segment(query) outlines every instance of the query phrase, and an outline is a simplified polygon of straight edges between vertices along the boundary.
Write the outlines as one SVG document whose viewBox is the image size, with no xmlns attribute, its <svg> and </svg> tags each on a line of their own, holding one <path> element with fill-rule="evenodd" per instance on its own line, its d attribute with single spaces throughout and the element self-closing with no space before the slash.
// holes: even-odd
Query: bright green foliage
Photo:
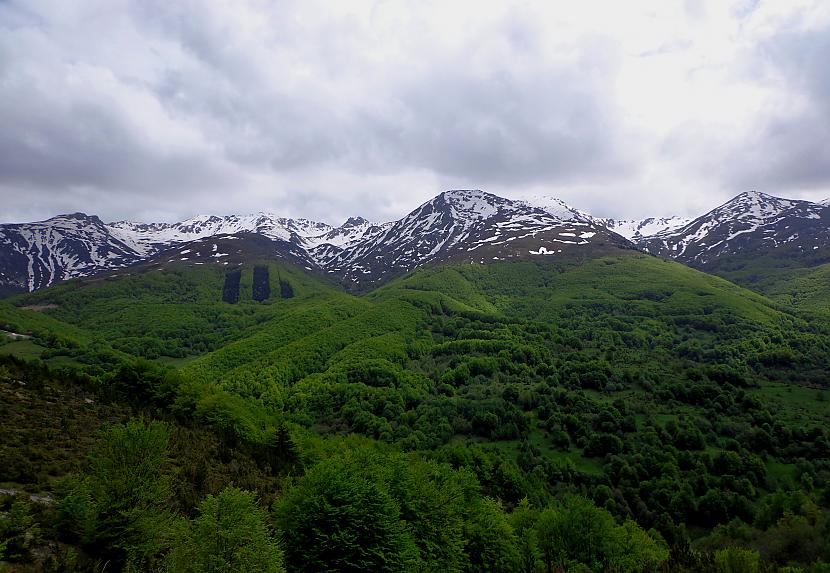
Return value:
<svg viewBox="0 0 830 573">
<path fill-rule="evenodd" d="M 487 498 L 482 498 L 471 506 L 471 517 L 467 525 L 466 535 L 468 542 L 466 549 L 469 561 L 467 572 L 502 573 L 511 573 L 520 571 L 521 563 L 521 556 L 518 549 L 518 538 L 497 501 Z"/>
<path fill-rule="evenodd" d="M 310 567 L 304 560 L 326 561 L 315 550 L 337 555 L 342 567 L 462 572 L 488 567 L 529 572 L 555 566 L 628 571 L 714 569 L 714 550 L 736 545 L 761 550 L 765 563 L 815 563 L 828 557 L 830 490 L 830 394 L 826 388 L 830 333 L 826 318 L 811 316 L 712 276 L 633 252 L 626 256 L 571 262 L 549 261 L 423 268 L 361 297 L 347 294 L 302 271 L 275 264 L 268 275 L 290 281 L 295 296 L 282 299 L 273 280 L 270 298 L 260 303 L 246 299 L 254 276 L 243 267 L 238 304 L 220 303 L 223 275 L 212 270 L 172 266 L 165 271 L 56 287 L 11 302 L 55 304 L 34 314 L 84 333 L 77 349 L 38 334 L 47 360 L 72 359 L 95 394 L 189 426 L 181 435 L 202 436 L 192 451 L 179 444 L 174 462 L 176 509 L 185 515 L 231 482 L 271 502 L 292 482 L 276 505 L 289 571 Z M 91 468 L 60 503 L 66 531 L 86 540 L 89 553 L 95 554 L 98 487 Z M 49 480 L 21 437 L 11 449 L 14 475 L 45 483 Z M 181 360 L 176 371 L 143 363 L 126 354 Z M 325 525 L 327 543 L 315 544 L 317 522 Z M 35 312 L 13 307 L 19 320 Z M 364 506 L 377 517 L 365 522 Z M 572 501 L 575 492 L 593 501 Z M 12 381 L 0 389 L 13 396 Z M 514 538 L 513 549 L 498 542 Z"/>
<path fill-rule="evenodd" d="M 85 329 L 76 327 L 62 320 L 54 318 L 46 313 L 20 307 L 7 300 L 0 300 L 0 328 L 23 334 L 29 332 L 45 342 L 61 346 L 65 348 L 72 348 L 77 347 L 90 341 L 90 335 Z"/>
<path fill-rule="evenodd" d="M 454 572 L 463 570 L 467 559 L 464 553 L 464 517 L 468 510 L 468 504 L 477 494 L 477 485 L 470 474 L 451 470 L 448 466 L 421 462 L 414 457 L 392 456 L 363 458 L 361 463 L 369 478 L 384 485 L 398 505 L 401 518 L 406 525 L 406 529 L 417 547 L 417 557 L 413 570 Z"/>
<path fill-rule="evenodd" d="M 231 571 L 242 573 L 276 573 L 284 571 L 282 564 L 282 549 L 268 528 L 266 512 L 258 506 L 254 494 L 231 487 L 225 489 L 216 496 L 209 495 L 199 506 L 199 516 L 190 523 L 174 538 L 166 563 L 168 570 L 172 572 L 197 572 L 214 573 Z"/>
<path fill-rule="evenodd" d="M 717 573 L 757 573 L 760 569 L 760 557 L 758 552 L 750 550 L 731 548 L 720 550 L 715 553 L 715 561 Z"/>
<path fill-rule="evenodd" d="M 238 338 L 257 332 L 263 323 L 303 306 L 310 298 L 347 297 L 330 286 L 320 282 L 301 270 L 272 262 L 267 265 L 271 277 L 279 274 L 292 285 L 295 297 L 283 300 L 273 296 L 265 305 L 249 298 L 254 266 L 243 267 L 242 278 L 249 296 L 233 306 L 220 301 L 225 272 L 221 265 L 190 266 L 173 264 L 164 269 L 138 271 L 123 276 L 75 281 L 14 298 L 0 302 L 0 324 L 9 323 L 21 332 L 31 330 L 49 346 L 72 355 L 82 356 L 91 344 L 98 342 L 127 353 L 153 359 L 163 356 L 179 358 L 216 349 Z M 41 308 L 41 312 L 23 310 L 17 305 Z"/>
<path fill-rule="evenodd" d="M 520 559 L 520 570 L 524 573 L 533 573 L 542 566 L 541 555 L 538 542 L 536 525 L 540 512 L 531 506 L 527 498 L 523 498 L 510 515 L 509 520 L 518 540 L 518 548 Z"/>
<path fill-rule="evenodd" d="M 504 514 L 500 511 L 494 516 L 492 504 L 481 504 L 478 484 L 469 472 L 453 470 L 446 465 L 423 461 L 417 457 L 371 448 L 364 444 L 352 444 L 344 454 L 329 458 L 314 467 L 275 504 L 277 522 L 284 535 L 289 570 L 359 570 L 363 566 L 378 567 L 382 570 L 440 571 L 455 572 L 468 571 L 474 557 L 471 551 L 471 534 L 481 541 L 491 534 L 484 531 L 486 524 L 506 524 Z M 516 552 L 513 547 L 496 551 Z"/>
<path fill-rule="evenodd" d="M 89 477 L 85 475 L 69 474 L 58 485 L 57 527 L 65 540 L 72 542 L 80 542 L 91 543 L 95 538 L 95 531 L 98 509 L 94 498 L 93 485 Z"/>
<path fill-rule="evenodd" d="M 332 459 L 321 463 L 310 471 L 297 486 L 286 491 L 275 507 L 279 527 L 285 534 L 286 557 L 291 569 L 296 571 L 341 572 L 371 571 L 384 572 L 401 571 L 414 558 L 416 550 L 411 536 L 407 534 L 398 506 L 384 488 L 360 475 L 360 471 L 342 459 Z"/>
<path fill-rule="evenodd" d="M 615 569 L 621 572 L 640 572 L 655 571 L 668 560 L 669 552 L 664 540 L 655 531 L 646 532 L 631 520 L 626 520 L 623 525 L 615 528 L 613 539 L 615 547 L 609 560 Z"/>
<path fill-rule="evenodd" d="M 768 296 L 774 300 L 801 310 L 827 316 L 830 311 L 830 290 L 828 280 L 830 276 L 830 266 L 827 262 L 827 249 L 820 249 L 807 254 L 794 246 L 778 248 L 773 252 L 759 256 L 755 255 L 751 257 L 731 256 L 725 259 L 712 261 L 706 265 L 706 271 L 722 277 Z"/>
</svg>

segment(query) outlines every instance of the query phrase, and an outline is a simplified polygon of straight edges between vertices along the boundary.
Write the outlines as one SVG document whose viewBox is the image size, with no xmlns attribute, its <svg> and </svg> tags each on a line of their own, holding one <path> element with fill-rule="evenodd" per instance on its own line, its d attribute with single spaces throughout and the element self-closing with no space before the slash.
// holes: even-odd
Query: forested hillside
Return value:
<svg viewBox="0 0 830 573">
<path fill-rule="evenodd" d="M 598 259 L 446 265 L 421 268 L 360 297 L 346 293 L 331 282 L 289 264 L 248 260 L 238 270 L 181 263 L 74 281 L 0 302 L 0 328 L 33 337 L 0 345 L 3 434 L 18 436 L 3 444 L 0 486 L 15 492 L 0 501 L 3 557 L 13 570 L 330 571 L 826 571 L 830 556 L 830 393 L 826 364 L 830 349 L 830 317 L 818 305 L 808 312 L 779 295 L 769 298 L 685 266 L 631 251 Z"/>
<path fill-rule="evenodd" d="M 764 294 L 775 300 L 809 314 L 826 315 L 830 310 L 830 283 L 827 279 L 830 272 L 829 256 L 826 250 L 816 251 L 812 256 L 799 258 L 793 257 L 791 251 L 782 248 L 781 252 L 767 253 L 759 256 L 735 257 L 714 263 L 709 271 L 751 289 Z"/>
</svg>

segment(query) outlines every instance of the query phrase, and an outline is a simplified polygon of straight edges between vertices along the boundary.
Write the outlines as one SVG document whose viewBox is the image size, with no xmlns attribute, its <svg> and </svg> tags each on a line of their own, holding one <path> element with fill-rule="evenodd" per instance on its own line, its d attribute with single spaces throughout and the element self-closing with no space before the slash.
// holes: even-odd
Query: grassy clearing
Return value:
<svg viewBox="0 0 830 573">
<path fill-rule="evenodd" d="M 17 340 L 0 345 L 0 354 L 10 355 L 19 358 L 27 359 L 40 357 L 45 348 L 31 340 Z"/>
<path fill-rule="evenodd" d="M 823 419 L 830 425 L 830 389 L 813 388 L 783 383 L 766 383 L 761 388 L 749 390 L 750 394 L 758 397 L 775 409 L 777 415 L 784 416 L 790 420 Z"/>
</svg>

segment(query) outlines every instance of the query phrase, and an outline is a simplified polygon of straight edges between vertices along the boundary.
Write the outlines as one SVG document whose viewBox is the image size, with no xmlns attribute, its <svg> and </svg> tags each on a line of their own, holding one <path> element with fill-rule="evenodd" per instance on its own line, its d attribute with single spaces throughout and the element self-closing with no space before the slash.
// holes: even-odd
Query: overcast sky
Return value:
<svg viewBox="0 0 830 573">
<path fill-rule="evenodd" d="M 431 196 L 449 188 L 481 188 L 507 197 L 544 192 L 600 216 L 697 215 L 742 191 L 754 189 L 783 196 L 821 199 L 830 195 L 830 7 L 828 0 L 546 1 L 540 2 L 368 1 L 0 0 L 0 222 L 36 220 L 64 212 L 83 211 L 106 219 L 179 220 L 197 213 L 249 213 L 261 210 L 337 223 L 356 213 L 378 221 L 398 218 Z"/>
</svg>

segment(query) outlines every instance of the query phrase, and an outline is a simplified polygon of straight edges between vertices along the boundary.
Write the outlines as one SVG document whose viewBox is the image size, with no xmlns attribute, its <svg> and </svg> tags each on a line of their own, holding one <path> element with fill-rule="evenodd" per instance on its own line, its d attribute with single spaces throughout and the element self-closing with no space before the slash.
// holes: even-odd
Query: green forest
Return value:
<svg viewBox="0 0 830 573">
<path fill-rule="evenodd" d="M 255 259 L 236 269 L 180 263 L 69 282 L 0 301 L 0 328 L 26 337 L 0 339 L 0 563 L 9 571 L 277 571 L 545 572 L 830 572 L 830 312 L 821 276 L 803 271 L 770 282 L 742 280 L 756 291 L 679 264 L 634 252 L 588 260 L 426 266 L 362 295 L 350 294 L 332 281 L 287 264 Z"/>
</svg>

